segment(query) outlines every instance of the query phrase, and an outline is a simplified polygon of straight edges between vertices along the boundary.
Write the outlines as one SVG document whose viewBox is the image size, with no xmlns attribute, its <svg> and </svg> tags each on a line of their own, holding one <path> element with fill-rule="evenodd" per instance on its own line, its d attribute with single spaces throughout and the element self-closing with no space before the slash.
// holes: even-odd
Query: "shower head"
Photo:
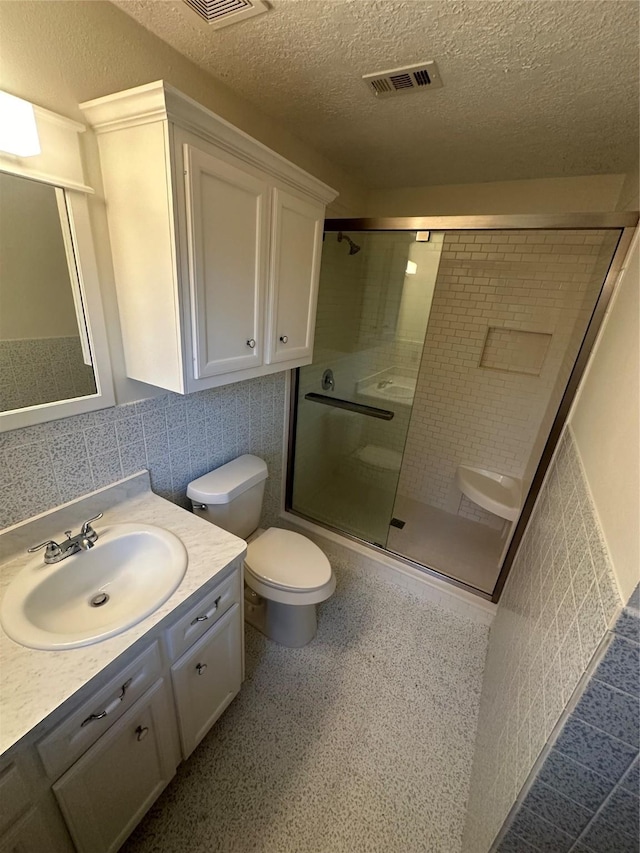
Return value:
<svg viewBox="0 0 640 853">
<path fill-rule="evenodd" d="M 361 250 L 361 247 L 352 241 L 347 235 L 340 231 L 337 236 L 338 242 L 346 241 L 349 246 L 349 255 L 354 255 Z"/>
</svg>

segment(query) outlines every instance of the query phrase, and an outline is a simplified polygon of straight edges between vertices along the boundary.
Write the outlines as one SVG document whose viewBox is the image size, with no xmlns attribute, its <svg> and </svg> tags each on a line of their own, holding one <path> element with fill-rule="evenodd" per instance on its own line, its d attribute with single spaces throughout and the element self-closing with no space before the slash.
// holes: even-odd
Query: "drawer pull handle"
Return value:
<svg viewBox="0 0 640 853">
<path fill-rule="evenodd" d="M 281 342 L 285 344 L 288 343 L 288 336 L 286 335 L 282 335 L 279 339 Z"/>
<path fill-rule="evenodd" d="M 196 666 L 196 669 L 198 673 L 198 675 L 202 675 L 203 673 L 207 668 L 207 664 L 198 663 Z"/>
<path fill-rule="evenodd" d="M 81 729 L 87 725 L 91 722 L 102 719 L 106 717 L 108 712 L 105 710 L 96 714 L 92 714 L 84 720 L 81 724 Z"/>
<path fill-rule="evenodd" d="M 192 626 L 198 623 L 206 621 L 217 611 L 222 596 L 215 599 L 214 604 L 211 610 L 206 614 L 200 615 L 194 618 L 190 623 Z"/>
<path fill-rule="evenodd" d="M 247 346 L 253 349 L 256 345 L 256 342 L 254 338 L 247 340 L 247 343 L 246 341 Z"/>
<path fill-rule="evenodd" d="M 118 698 L 121 702 L 124 699 L 126 692 L 131 685 L 133 681 L 133 678 L 129 678 L 121 687 L 121 691 Z"/>
<path fill-rule="evenodd" d="M 120 693 L 116 699 L 102 711 L 98 713 L 93 713 L 81 723 L 81 728 L 96 720 L 99 720 L 104 718 L 119 705 L 118 704 L 124 700 L 126 692 L 133 682 L 133 678 L 129 678 L 121 687 Z"/>
<path fill-rule="evenodd" d="M 137 741 L 142 741 L 147 735 L 149 731 L 149 727 L 139 725 L 135 730 L 137 737 Z"/>
</svg>

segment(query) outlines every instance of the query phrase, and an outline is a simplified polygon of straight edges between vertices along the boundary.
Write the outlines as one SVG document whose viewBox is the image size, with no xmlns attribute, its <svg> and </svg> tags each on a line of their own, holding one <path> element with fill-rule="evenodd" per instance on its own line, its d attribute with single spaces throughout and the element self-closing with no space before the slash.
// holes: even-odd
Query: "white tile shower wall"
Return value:
<svg viewBox="0 0 640 853">
<path fill-rule="evenodd" d="M 0 529 L 47 510 L 144 468 L 149 469 L 154 492 L 186 507 L 186 487 L 189 481 L 243 453 L 253 453 L 265 459 L 269 469 L 264 508 L 263 523 L 273 523 L 279 514 L 282 479 L 282 452 L 285 423 L 285 373 L 281 373 L 185 396 L 169 393 L 154 398 L 0 434 Z"/>
<path fill-rule="evenodd" d="M 463 850 L 467 853 L 487 853 L 531 770 L 602 639 L 622 604 L 572 435 L 568 426 L 563 434 L 504 589 L 490 634 Z"/>
<path fill-rule="evenodd" d="M 96 393 L 96 386 L 92 367 L 84 363 L 80 340 L 77 335 L 60 337 L 0 340 L 0 411 L 7 411 Z"/>
<path fill-rule="evenodd" d="M 315 339 L 314 364 L 300 370 L 300 399 L 309 391 L 322 392 L 321 377 L 325 368 L 333 369 L 336 385 L 332 395 L 392 409 L 394 413 L 393 421 L 381 421 L 304 402 L 299 409 L 294 506 L 310 508 L 324 485 L 337 476 L 356 477 L 362 484 L 380 487 L 392 495 L 395 491 L 399 471 L 380 470 L 357 460 L 357 452 L 369 445 L 395 451 L 401 459 L 407 433 L 410 406 L 359 396 L 356 387 L 359 381 L 390 368 L 414 376 L 420 361 L 428 311 L 423 298 L 411 290 L 419 276 L 405 276 L 406 263 L 411 252 L 417 245 L 422 254 L 433 255 L 435 259 L 422 274 L 436 270 L 442 247 L 442 235 L 437 233 L 429 243 L 416 244 L 412 233 L 353 233 L 362 251 L 349 256 L 346 244 L 338 242 L 335 234 L 327 234 L 324 241 Z M 419 317 L 412 307 L 417 300 L 424 310 Z M 407 320 L 407 313 L 412 314 L 412 323 Z"/>
<path fill-rule="evenodd" d="M 314 363 L 300 371 L 299 407 L 296 445 L 294 507 L 311 513 L 317 496 L 327 484 L 350 464 L 357 449 L 376 442 L 402 450 L 408 421 L 399 416 L 387 425 L 383 436 L 371 434 L 371 420 L 355 414 L 302 401 L 307 392 L 326 393 L 340 398 L 356 399 L 356 382 L 398 362 L 389 360 L 399 354 L 388 352 L 393 343 L 392 334 L 386 335 L 388 342 L 383 340 L 382 328 L 386 304 L 383 298 L 382 276 L 386 268 L 384 258 L 396 245 L 387 241 L 380 252 L 371 235 L 358 234 L 356 239 L 363 249 L 354 255 L 349 255 L 347 243 L 338 243 L 336 234 L 328 233 L 324 240 L 315 336 Z M 334 391 L 323 391 L 321 380 L 325 368 L 332 368 L 336 382 Z M 399 306 L 403 268 L 395 257 L 399 278 L 397 300 Z M 414 345 L 416 364 L 421 348 Z"/>
<path fill-rule="evenodd" d="M 585 300 L 593 301 L 609 264 L 602 245 L 612 248 L 609 232 L 582 231 L 544 232 L 495 231 L 446 234 L 430 317 L 399 488 L 400 495 L 456 512 L 461 498 L 453 482 L 458 464 L 474 465 L 522 477 L 561 368 L 574 360 L 581 336 L 576 330 L 576 320 L 582 316 Z M 539 376 L 487 369 L 479 365 L 489 326 L 553 335 Z"/>
<path fill-rule="evenodd" d="M 326 483 L 334 477 L 347 474 L 356 476 L 363 482 L 385 487 L 390 480 L 388 471 L 381 472 L 360 463 L 357 458 L 358 450 L 370 445 L 396 451 L 400 463 L 409 422 L 410 406 L 361 395 L 356 392 L 356 382 L 391 365 L 399 366 L 399 359 L 387 348 L 386 353 L 371 349 L 347 354 L 334 350 L 316 347 L 313 364 L 300 370 L 299 401 L 295 463 L 296 467 L 295 496 L 308 506 Z M 394 410 L 393 421 L 383 421 L 305 401 L 304 396 L 309 392 L 326 394 Z M 334 392 L 323 390 L 321 383 L 322 373 L 326 367 L 331 367 L 337 380 Z M 400 465 L 391 478 L 390 489 L 395 492 Z"/>
<path fill-rule="evenodd" d="M 396 339 L 400 315 L 405 275 L 410 248 L 416 242 L 412 232 L 376 232 L 367 234 L 358 234 L 358 240 L 362 243 L 361 288 L 362 297 L 359 320 L 359 332 L 358 341 L 360 348 L 376 347 L 385 341 L 390 342 Z"/>
<path fill-rule="evenodd" d="M 505 522 L 502 518 L 485 510 L 462 494 L 459 505 L 457 515 L 482 524 L 497 530 L 502 530 Z"/>
<path fill-rule="evenodd" d="M 550 395 L 549 400 L 536 437 L 524 475 L 525 488 L 529 488 L 566 386 L 573 368 L 575 359 L 575 354 L 579 349 L 586 328 L 593 309 L 593 295 L 592 288 L 585 288 L 570 340 L 559 368 L 556 380 Z M 618 237 L 618 232 L 609 232 L 601 246 L 595 268 L 599 274 L 604 275 L 609 266 Z"/>
</svg>

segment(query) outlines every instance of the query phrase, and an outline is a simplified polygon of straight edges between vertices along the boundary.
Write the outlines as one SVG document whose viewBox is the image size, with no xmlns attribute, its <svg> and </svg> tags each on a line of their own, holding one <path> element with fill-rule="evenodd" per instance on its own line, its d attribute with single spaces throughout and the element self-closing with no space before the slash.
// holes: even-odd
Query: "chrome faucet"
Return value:
<svg viewBox="0 0 640 853">
<path fill-rule="evenodd" d="M 103 517 L 103 512 L 82 523 L 80 531 L 75 537 L 71 535 L 71 530 L 65 531 L 67 539 L 59 544 L 53 540 L 48 540 L 38 545 L 28 549 L 28 553 L 33 553 L 45 547 L 44 564 L 52 564 L 57 563 L 73 554 L 91 549 L 99 538 L 91 523 Z"/>
</svg>

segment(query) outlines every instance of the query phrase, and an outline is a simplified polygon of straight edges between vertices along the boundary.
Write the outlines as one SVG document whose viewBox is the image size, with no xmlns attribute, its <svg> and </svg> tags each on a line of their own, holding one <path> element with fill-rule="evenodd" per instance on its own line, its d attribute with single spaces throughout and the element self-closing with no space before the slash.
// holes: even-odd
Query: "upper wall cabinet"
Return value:
<svg viewBox="0 0 640 853">
<path fill-rule="evenodd" d="M 337 196 L 333 190 L 163 82 L 157 82 L 80 105 L 98 137 L 128 376 L 182 394 L 311 363 L 325 205 Z"/>
</svg>

